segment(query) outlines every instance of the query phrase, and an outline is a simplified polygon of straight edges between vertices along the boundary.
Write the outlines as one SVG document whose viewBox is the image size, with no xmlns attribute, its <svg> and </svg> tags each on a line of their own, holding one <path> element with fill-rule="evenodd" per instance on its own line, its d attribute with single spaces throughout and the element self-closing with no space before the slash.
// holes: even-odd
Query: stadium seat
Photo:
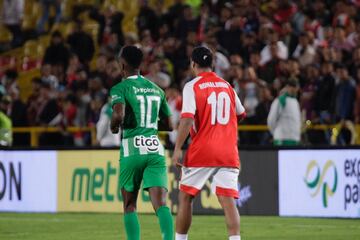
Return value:
<svg viewBox="0 0 360 240">
<path fill-rule="evenodd" d="M 99 24 L 97 22 L 93 21 L 89 21 L 85 23 L 84 23 L 83 27 L 84 31 L 90 34 L 91 34 L 92 37 L 95 42 L 96 42 L 97 37 L 99 28 Z"/>
<path fill-rule="evenodd" d="M 24 48 L 24 55 L 21 69 L 25 71 L 27 71 L 36 68 L 40 68 L 41 64 L 42 57 L 44 52 L 44 49 L 41 45 L 41 43 L 35 40 L 30 40 L 25 43 Z"/>
<path fill-rule="evenodd" d="M 4 44 L 6 43 L 10 43 L 13 39 L 13 35 L 5 26 L 1 25 L 0 26 L 0 43 Z"/>
</svg>

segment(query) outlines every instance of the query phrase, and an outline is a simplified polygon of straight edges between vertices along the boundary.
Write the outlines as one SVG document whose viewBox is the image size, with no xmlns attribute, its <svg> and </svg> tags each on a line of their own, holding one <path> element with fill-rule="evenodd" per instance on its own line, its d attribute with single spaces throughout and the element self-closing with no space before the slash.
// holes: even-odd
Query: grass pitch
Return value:
<svg viewBox="0 0 360 240">
<path fill-rule="evenodd" d="M 36 240 L 40 239 L 59 240 L 115 240 L 126 239 L 123 226 L 122 215 L 118 214 L 30 214 L 0 213 L 0 240 Z M 241 216 L 241 233 L 242 239 L 249 240 L 289 240 L 303 239 L 320 240 L 360 240 L 360 220 L 338 219 L 289 218 L 271 217 L 263 217 Z M 227 239 L 224 221 L 222 216 L 194 216 L 193 223 L 189 235 L 189 240 L 216 240 Z M 141 235 L 143 240 L 157 240 L 161 239 L 157 219 L 154 215 L 140 215 L 141 229 Z"/>
</svg>

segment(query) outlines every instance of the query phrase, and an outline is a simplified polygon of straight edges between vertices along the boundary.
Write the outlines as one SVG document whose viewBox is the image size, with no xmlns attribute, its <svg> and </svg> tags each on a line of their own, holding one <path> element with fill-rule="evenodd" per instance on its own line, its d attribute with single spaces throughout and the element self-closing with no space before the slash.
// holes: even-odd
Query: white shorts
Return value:
<svg viewBox="0 0 360 240">
<path fill-rule="evenodd" d="M 207 180 L 211 179 L 211 189 L 212 193 L 221 196 L 231 197 L 235 198 L 239 198 L 238 185 L 238 181 L 239 169 L 235 168 L 220 168 L 212 167 L 214 168 L 206 167 L 182 167 L 182 170 L 180 184 L 180 189 L 181 191 L 194 196 L 201 191 Z"/>
</svg>

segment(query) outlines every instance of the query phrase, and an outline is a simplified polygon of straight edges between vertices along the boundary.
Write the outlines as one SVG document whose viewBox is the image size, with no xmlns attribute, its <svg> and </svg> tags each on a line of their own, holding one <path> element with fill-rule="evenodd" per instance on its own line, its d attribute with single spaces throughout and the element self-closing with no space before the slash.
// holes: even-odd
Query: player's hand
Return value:
<svg viewBox="0 0 360 240">
<path fill-rule="evenodd" d="M 116 134 L 119 133 L 119 127 L 111 127 L 111 130 L 112 134 Z"/>
<path fill-rule="evenodd" d="M 175 166 L 180 167 L 184 166 L 180 163 L 180 159 L 182 158 L 182 151 L 181 149 L 177 150 L 175 149 L 173 153 L 172 160 L 175 165 Z"/>
</svg>

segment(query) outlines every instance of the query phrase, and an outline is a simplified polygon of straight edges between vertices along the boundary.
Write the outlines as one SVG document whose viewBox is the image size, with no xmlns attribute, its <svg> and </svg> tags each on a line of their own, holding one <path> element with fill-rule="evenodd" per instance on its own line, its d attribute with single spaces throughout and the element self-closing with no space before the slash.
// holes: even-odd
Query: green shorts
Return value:
<svg viewBox="0 0 360 240">
<path fill-rule="evenodd" d="M 133 155 L 126 157 L 121 157 L 120 162 L 120 189 L 124 188 L 128 192 L 134 192 L 139 190 L 143 180 L 143 189 L 147 190 L 152 187 L 161 187 L 167 189 L 167 169 L 165 159 L 165 157 L 160 155 L 154 154 L 149 154 L 145 155 Z"/>
</svg>

